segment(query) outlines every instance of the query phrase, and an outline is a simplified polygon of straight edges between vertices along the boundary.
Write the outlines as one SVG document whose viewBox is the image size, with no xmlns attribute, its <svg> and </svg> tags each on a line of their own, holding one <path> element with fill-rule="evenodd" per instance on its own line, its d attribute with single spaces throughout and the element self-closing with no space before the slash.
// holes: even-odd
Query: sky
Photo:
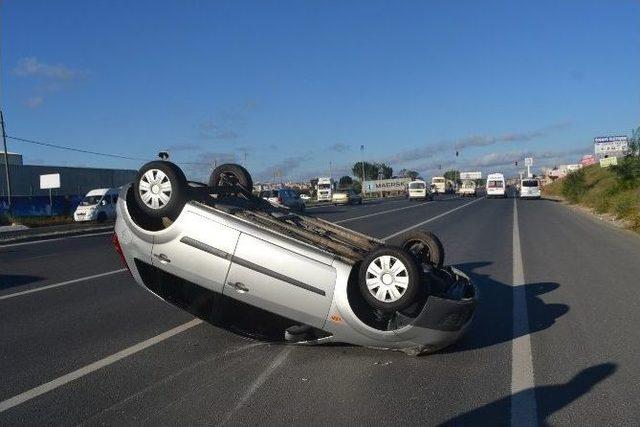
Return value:
<svg viewBox="0 0 640 427">
<path fill-rule="evenodd" d="M 349 173 L 354 161 L 384 161 L 397 171 L 404 168 L 416 170 L 426 178 L 451 169 L 517 174 L 526 156 L 534 157 L 534 168 L 576 162 L 593 150 L 593 137 L 604 135 L 628 135 L 640 122 L 640 1 L 375 1 L 371 0 L 221 1 L 60 1 L 3 0 L 2 5 L 2 107 L 9 136 L 134 158 L 130 160 L 66 151 L 9 140 L 9 151 L 22 153 L 26 164 L 38 164 L 136 169 L 161 150 L 169 150 L 171 159 L 183 167 L 191 179 L 206 180 L 212 164 L 232 161 L 246 164 L 256 181 L 272 178 L 275 169 L 283 179 L 298 180 L 331 174 L 336 178 Z"/>
</svg>

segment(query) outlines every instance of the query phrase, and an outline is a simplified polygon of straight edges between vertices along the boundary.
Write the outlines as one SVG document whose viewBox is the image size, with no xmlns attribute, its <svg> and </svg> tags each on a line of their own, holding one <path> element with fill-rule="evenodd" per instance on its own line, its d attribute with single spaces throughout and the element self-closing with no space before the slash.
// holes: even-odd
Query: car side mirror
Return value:
<svg viewBox="0 0 640 427">
<path fill-rule="evenodd" d="M 102 200 L 100 204 L 102 205 L 100 206 L 106 206 L 107 202 L 106 204 L 106 200 Z"/>
</svg>

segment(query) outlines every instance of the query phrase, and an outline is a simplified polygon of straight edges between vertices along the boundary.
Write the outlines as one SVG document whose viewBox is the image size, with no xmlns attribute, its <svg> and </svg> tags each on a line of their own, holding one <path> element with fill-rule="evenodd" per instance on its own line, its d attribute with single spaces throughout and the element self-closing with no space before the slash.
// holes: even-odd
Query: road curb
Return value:
<svg viewBox="0 0 640 427">
<path fill-rule="evenodd" d="M 31 234 L 22 234 L 17 232 L 10 236 L 0 236 L 0 247 L 11 244 L 27 242 L 39 240 L 46 240 L 70 236 L 79 236 L 85 234 L 90 234 L 98 232 L 106 232 L 114 229 L 114 223 L 106 225 L 76 229 L 64 230 L 56 230 L 42 231 L 41 233 Z M 33 231 L 33 228 L 28 230 Z"/>
</svg>

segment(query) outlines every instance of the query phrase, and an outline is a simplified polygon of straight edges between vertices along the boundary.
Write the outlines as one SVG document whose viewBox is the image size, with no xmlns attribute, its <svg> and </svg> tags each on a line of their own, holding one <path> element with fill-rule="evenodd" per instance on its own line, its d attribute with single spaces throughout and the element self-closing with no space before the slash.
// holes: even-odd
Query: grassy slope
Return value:
<svg viewBox="0 0 640 427">
<path fill-rule="evenodd" d="M 590 208 L 599 213 L 609 213 L 628 222 L 628 227 L 640 233 L 640 186 L 630 189 L 622 189 L 618 183 L 615 176 L 611 170 L 606 168 L 600 168 L 598 164 L 583 168 L 584 174 L 584 186 L 578 196 L 571 201 Z M 543 194 L 563 197 L 567 197 L 567 178 L 563 178 L 543 188 Z"/>
</svg>

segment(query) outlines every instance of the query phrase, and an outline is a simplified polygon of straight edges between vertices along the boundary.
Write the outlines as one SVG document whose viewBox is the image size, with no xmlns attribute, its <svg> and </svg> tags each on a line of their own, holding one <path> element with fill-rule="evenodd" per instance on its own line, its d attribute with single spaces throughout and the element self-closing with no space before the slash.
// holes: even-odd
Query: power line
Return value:
<svg viewBox="0 0 640 427">
<path fill-rule="evenodd" d="M 140 161 L 150 161 L 151 159 L 147 158 L 123 156 L 115 154 L 99 152 L 72 147 L 49 143 L 48 142 L 38 141 L 31 139 L 16 137 L 7 135 L 6 138 L 16 141 L 31 144 L 64 150 L 107 157 L 127 160 Z M 180 163 L 190 165 L 200 165 L 209 166 L 209 163 L 201 162 L 178 162 Z"/>
</svg>

